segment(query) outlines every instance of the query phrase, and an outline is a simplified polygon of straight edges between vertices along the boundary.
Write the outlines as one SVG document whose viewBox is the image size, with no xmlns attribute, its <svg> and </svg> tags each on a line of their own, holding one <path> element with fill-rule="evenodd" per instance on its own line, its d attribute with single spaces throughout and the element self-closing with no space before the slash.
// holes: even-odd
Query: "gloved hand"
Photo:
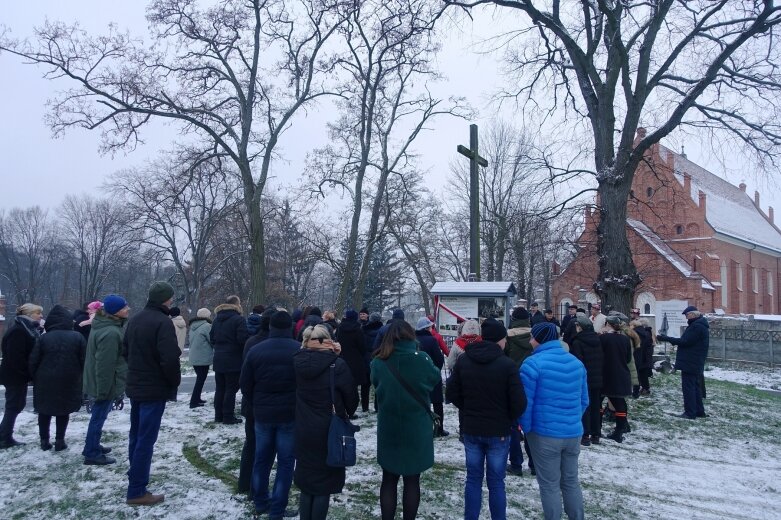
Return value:
<svg viewBox="0 0 781 520">
<path fill-rule="evenodd" d="M 661 334 L 657 334 L 657 339 L 658 341 L 662 341 L 669 342 L 670 337 L 666 335 Z"/>
</svg>

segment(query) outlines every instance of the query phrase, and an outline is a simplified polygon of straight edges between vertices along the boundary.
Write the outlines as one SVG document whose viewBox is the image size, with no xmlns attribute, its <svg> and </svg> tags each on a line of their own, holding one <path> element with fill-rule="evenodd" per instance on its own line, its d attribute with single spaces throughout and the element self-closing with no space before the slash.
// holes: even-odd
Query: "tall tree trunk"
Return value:
<svg viewBox="0 0 781 520">
<path fill-rule="evenodd" d="M 613 178 L 620 179 L 616 182 L 601 181 L 598 187 L 600 216 L 597 231 L 597 248 L 599 268 L 599 278 L 595 284 L 596 292 L 602 297 L 603 305 L 627 314 L 631 307 L 635 289 L 640 280 L 631 255 L 626 229 L 627 204 L 633 171 L 624 172 L 617 170 Z"/>
<path fill-rule="evenodd" d="M 248 298 L 248 307 L 265 301 L 266 291 L 266 272 L 265 257 L 264 228 L 261 211 L 260 203 L 250 205 L 249 211 L 250 235 L 250 292 Z"/>
</svg>

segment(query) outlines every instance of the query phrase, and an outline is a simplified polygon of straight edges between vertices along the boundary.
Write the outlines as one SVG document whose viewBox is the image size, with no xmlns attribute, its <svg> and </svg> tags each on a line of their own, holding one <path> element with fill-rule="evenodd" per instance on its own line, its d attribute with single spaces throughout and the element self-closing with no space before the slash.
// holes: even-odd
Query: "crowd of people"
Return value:
<svg viewBox="0 0 781 520">
<path fill-rule="evenodd" d="M 175 399 L 181 379 L 180 357 L 186 346 L 197 377 L 188 403 L 192 409 L 207 405 L 201 394 L 211 366 L 215 373 L 214 422 L 228 425 L 245 424 L 238 488 L 252 500 L 256 512 L 272 519 L 297 516 L 305 520 L 327 519 L 331 495 L 343 492 L 346 467 L 328 463 L 328 439 L 333 415 L 354 420 L 358 411 L 377 414 L 376 459 L 383 472 L 378 495 L 383 520 L 397 517 L 398 483 L 402 481 L 401 518 L 416 519 L 420 501 L 420 476 L 434 465 L 434 438 L 449 436 L 444 427 L 444 405 L 449 402 L 458 409 L 459 438 L 465 449 L 464 519 L 478 519 L 485 479 L 491 519 L 506 518 L 505 475 L 523 475 L 524 452 L 529 471 L 538 481 L 545 518 L 584 518 L 584 504 L 578 477 L 579 449 L 601 442 L 604 416 L 612 416 L 616 427 L 605 437 L 620 443 L 631 430 L 627 399 L 650 395 L 654 343 L 659 339 L 679 345 L 677 364 L 683 374 L 684 418 L 705 417 L 699 383 L 707 353 L 707 321 L 693 306 L 684 310 L 691 326 L 681 338 L 657 336 L 635 308 L 629 317 L 614 311 L 604 315 L 599 305 L 591 305 L 590 315 L 573 304 L 560 324 L 550 309 L 540 312 L 537 305 L 513 308 L 508 330 L 501 319 L 461 320 L 457 337 L 450 346 L 437 331 L 433 315 L 421 317 L 413 327 L 399 308 L 385 324 L 378 312 L 347 310 L 341 318 L 313 306 L 292 311 L 259 305 L 245 318 L 239 297 L 230 296 L 213 310 L 199 308 L 188 325 L 173 303 L 174 288 L 164 281 L 152 284 L 144 310 L 133 314 L 123 297 L 113 294 L 74 313 L 56 304 L 45 318 L 41 306 L 24 303 L 2 340 L 0 380 L 5 387 L 6 405 L 0 429 L 0 449 L 21 445 L 12 436 L 17 415 L 25 408 L 28 384 L 32 380 L 42 450 L 67 450 L 65 436 L 69 417 L 89 396 L 90 418 L 82 453 L 85 465 L 115 464 L 111 448 L 101 445 L 101 432 L 110 412 L 125 395 L 130 399 L 129 462 L 126 502 L 130 505 L 155 505 L 165 496 L 149 492 L 150 466 L 166 403 Z M 301 491 L 298 511 L 287 508 L 292 483 Z M 54 446 L 49 439 L 52 417 L 56 425 Z M 236 414 L 236 395 L 241 390 L 240 416 Z M 273 486 L 270 482 L 273 463 L 277 462 Z M 443 387 L 442 367 L 449 374 Z"/>
</svg>

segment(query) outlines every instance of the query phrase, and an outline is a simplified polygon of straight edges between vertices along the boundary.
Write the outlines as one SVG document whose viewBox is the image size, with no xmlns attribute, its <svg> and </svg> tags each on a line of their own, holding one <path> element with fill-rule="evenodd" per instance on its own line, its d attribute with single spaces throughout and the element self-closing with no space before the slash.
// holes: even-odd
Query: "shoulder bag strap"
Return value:
<svg viewBox="0 0 781 520">
<path fill-rule="evenodd" d="M 435 418 L 430 409 L 425 402 L 420 396 L 401 376 L 396 367 L 391 363 L 387 361 L 389 360 L 384 360 L 386 366 L 391 373 L 408 393 L 412 396 L 415 401 L 419 403 L 422 408 L 427 412 L 430 417 L 434 420 Z"/>
<path fill-rule="evenodd" d="M 330 392 L 332 404 L 332 414 L 336 416 L 335 401 L 335 363 L 332 363 L 329 370 L 330 374 L 329 373 L 330 383 Z"/>
</svg>

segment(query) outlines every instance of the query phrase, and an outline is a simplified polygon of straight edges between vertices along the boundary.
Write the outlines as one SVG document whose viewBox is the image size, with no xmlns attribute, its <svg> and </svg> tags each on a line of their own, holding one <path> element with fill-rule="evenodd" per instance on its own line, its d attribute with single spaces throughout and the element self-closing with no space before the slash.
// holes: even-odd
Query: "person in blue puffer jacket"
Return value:
<svg viewBox="0 0 781 520">
<path fill-rule="evenodd" d="M 527 437 L 535 465 L 545 519 L 560 519 L 562 511 L 562 497 L 565 511 L 570 520 L 584 518 L 583 498 L 578 478 L 578 460 L 583 429 L 581 418 L 589 403 L 586 371 L 584 365 L 573 355 L 563 349 L 554 324 L 545 322 L 533 325 L 531 343 L 534 351 L 522 364 L 520 374 L 527 398 L 527 407 L 520 420 L 521 425 Z"/>
</svg>

